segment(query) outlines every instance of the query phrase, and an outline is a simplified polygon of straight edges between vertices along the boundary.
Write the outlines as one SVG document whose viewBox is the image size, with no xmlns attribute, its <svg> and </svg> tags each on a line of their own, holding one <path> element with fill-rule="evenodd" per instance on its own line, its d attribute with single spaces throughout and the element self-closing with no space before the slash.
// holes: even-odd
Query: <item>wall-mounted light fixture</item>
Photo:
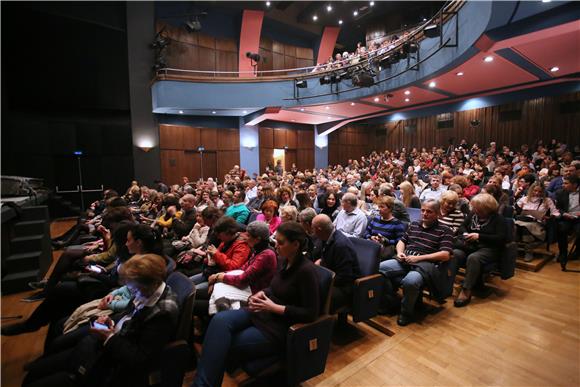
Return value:
<svg viewBox="0 0 580 387">
<path fill-rule="evenodd" d="M 242 147 L 251 151 L 255 149 L 257 145 L 255 141 L 253 139 L 249 138 L 245 139 L 244 139 L 242 143 Z"/>
<path fill-rule="evenodd" d="M 154 148 L 154 143 L 151 139 L 147 138 L 143 138 L 139 140 L 138 140 L 136 146 L 145 152 L 147 153 L 148 152 L 152 149 Z"/>
</svg>

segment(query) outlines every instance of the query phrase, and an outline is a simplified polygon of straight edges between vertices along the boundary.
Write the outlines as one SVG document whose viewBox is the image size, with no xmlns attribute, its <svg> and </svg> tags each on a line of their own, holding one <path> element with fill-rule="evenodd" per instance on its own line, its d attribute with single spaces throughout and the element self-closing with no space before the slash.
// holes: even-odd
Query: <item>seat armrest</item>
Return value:
<svg viewBox="0 0 580 387">
<path fill-rule="evenodd" d="M 374 274 L 354 280 L 352 308 L 351 308 L 353 320 L 355 322 L 365 321 L 376 316 L 379 308 L 382 295 L 383 282 L 384 280 L 382 274 Z"/>
<path fill-rule="evenodd" d="M 361 283 L 365 282 L 370 281 L 377 278 L 382 278 L 382 275 L 380 274 L 373 274 L 368 276 L 357 278 L 354 282 L 355 286 L 359 286 Z"/>
<path fill-rule="evenodd" d="M 323 315 L 313 322 L 307 323 L 294 324 L 289 328 L 287 338 L 286 360 L 287 372 L 287 381 L 288 385 L 296 385 L 315 376 L 324 373 L 326 362 L 330 348 L 334 318 L 329 315 Z"/>
</svg>

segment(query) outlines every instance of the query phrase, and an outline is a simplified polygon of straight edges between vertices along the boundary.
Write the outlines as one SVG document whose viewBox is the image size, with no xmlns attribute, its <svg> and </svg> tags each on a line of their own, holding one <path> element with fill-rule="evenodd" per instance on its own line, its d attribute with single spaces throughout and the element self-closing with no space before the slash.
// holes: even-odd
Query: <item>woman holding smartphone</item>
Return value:
<svg viewBox="0 0 580 387">
<path fill-rule="evenodd" d="M 136 386 L 147 385 L 147 370 L 151 361 L 155 360 L 175 333 L 179 312 L 176 296 L 165 283 L 166 269 L 165 259 L 155 254 L 135 255 L 119 268 L 120 277 L 133 295 L 132 302 L 116 325 L 108 315 L 97 319 L 90 328 L 91 334 L 83 339 L 74 347 L 41 358 L 33 362 L 22 386 L 73 386 L 77 385 L 124 386 Z"/>
</svg>

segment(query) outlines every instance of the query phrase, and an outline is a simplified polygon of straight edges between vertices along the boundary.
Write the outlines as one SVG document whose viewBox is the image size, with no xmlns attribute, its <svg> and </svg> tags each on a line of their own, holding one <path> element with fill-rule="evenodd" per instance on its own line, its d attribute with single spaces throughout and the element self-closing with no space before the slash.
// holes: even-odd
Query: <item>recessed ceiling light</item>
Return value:
<svg viewBox="0 0 580 387">
<path fill-rule="evenodd" d="M 555 72 L 559 71 L 559 67 L 555 66 L 550 69 L 551 72 Z"/>
<path fill-rule="evenodd" d="M 290 120 L 293 122 L 296 122 L 296 120 L 294 119 Z"/>
<path fill-rule="evenodd" d="M 329 110 L 327 109 L 331 108 L 329 106 L 325 106 L 325 109 Z"/>
<path fill-rule="evenodd" d="M 315 21 L 318 19 L 317 15 L 313 15 L 312 19 Z"/>
<path fill-rule="evenodd" d="M 379 97 L 375 97 L 374 100 L 374 102 L 379 102 Z"/>
<path fill-rule="evenodd" d="M 179 110 L 179 114 L 184 114 L 183 110 Z"/>
<path fill-rule="evenodd" d="M 411 100 L 409 98 L 404 98 L 406 99 L 403 101 L 408 102 Z"/>
<path fill-rule="evenodd" d="M 542 0 L 543 3 L 547 3 L 551 2 L 551 0 Z"/>
<path fill-rule="evenodd" d="M 375 2 L 374 4 L 374 1 L 371 1 L 369 4 L 371 7 L 374 6 Z"/>
<path fill-rule="evenodd" d="M 408 90 L 407 90 L 403 93 L 406 95 L 410 95 L 412 93 Z"/>
<path fill-rule="evenodd" d="M 355 104 L 356 103 L 352 102 L 351 101 L 350 106 L 355 106 Z"/>
<path fill-rule="evenodd" d="M 216 114 L 217 112 L 216 111 L 212 111 L 212 114 Z"/>
<path fill-rule="evenodd" d="M 358 16 L 358 11 L 355 10 L 353 13 L 354 16 Z"/>
<path fill-rule="evenodd" d="M 247 111 L 245 110 L 244 109 L 243 114 L 247 114 Z"/>
<path fill-rule="evenodd" d="M 268 7 L 271 5 L 270 1 L 267 1 L 266 3 L 266 7 L 267 5 Z"/>
<path fill-rule="evenodd" d="M 486 56 L 484 59 L 485 62 L 492 62 L 494 60 L 493 56 Z"/>
<path fill-rule="evenodd" d="M 332 119 L 332 117 L 328 116 L 327 115 L 327 119 Z"/>
<path fill-rule="evenodd" d="M 437 84 L 433 81 L 429 83 L 429 87 L 432 88 L 434 88 L 436 85 Z"/>
<path fill-rule="evenodd" d="M 304 108 L 300 108 L 300 111 L 303 112 L 304 110 Z"/>
<path fill-rule="evenodd" d="M 340 19 L 338 22 L 339 25 L 342 25 L 343 23 L 342 19 L 341 21 Z"/>
<path fill-rule="evenodd" d="M 423 22 L 427 21 L 427 18 L 423 18 L 422 20 Z"/>
<path fill-rule="evenodd" d="M 457 72 L 456 75 L 458 76 L 462 76 L 465 74 L 462 72 Z"/>
<path fill-rule="evenodd" d="M 332 10 L 332 6 L 330 5 L 328 5 L 326 9 L 327 9 L 328 12 L 331 12 Z"/>
</svg>

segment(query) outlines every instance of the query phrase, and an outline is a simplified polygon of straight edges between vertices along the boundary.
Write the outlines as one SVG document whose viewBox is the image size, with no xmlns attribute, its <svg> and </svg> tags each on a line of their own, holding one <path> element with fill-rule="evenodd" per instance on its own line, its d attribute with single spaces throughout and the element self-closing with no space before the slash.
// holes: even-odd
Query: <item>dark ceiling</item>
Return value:
<svg viewBox="0 0 580 387">
<path fill-rule="evenodd" d="M 430 18 L 444 5 L 444 1 L 375 1 L 371 7 L 371 1 L 271 1 L 269 7 L 266 1 L 243 2 L 237 1 L 204 1 L 188 3 L 192 12 L 210 12 L 225 8 L 264 10 L 267 17 L 303 30 L 320 35 L 324 26 L 339 26 L 339 20 L 343 21 L 341 26 L 343 31 L 350 31 L 355 40 L 363 36 L 370 27 L 379 25 L 384 26 L 385 31 L 391 31 L 400 29 L 405 25 L 411 25 L 421 22 L 423 18 Z M 350 46 L 349 35 L 343 33 L 339 38 L 339 44 Z M 356 10 L 358 15 L 353 15 Z M 326 9 L 330 6 L 331 10 Z M 317 20 L 312 19 L 316 16 Z"/>
</svg>

